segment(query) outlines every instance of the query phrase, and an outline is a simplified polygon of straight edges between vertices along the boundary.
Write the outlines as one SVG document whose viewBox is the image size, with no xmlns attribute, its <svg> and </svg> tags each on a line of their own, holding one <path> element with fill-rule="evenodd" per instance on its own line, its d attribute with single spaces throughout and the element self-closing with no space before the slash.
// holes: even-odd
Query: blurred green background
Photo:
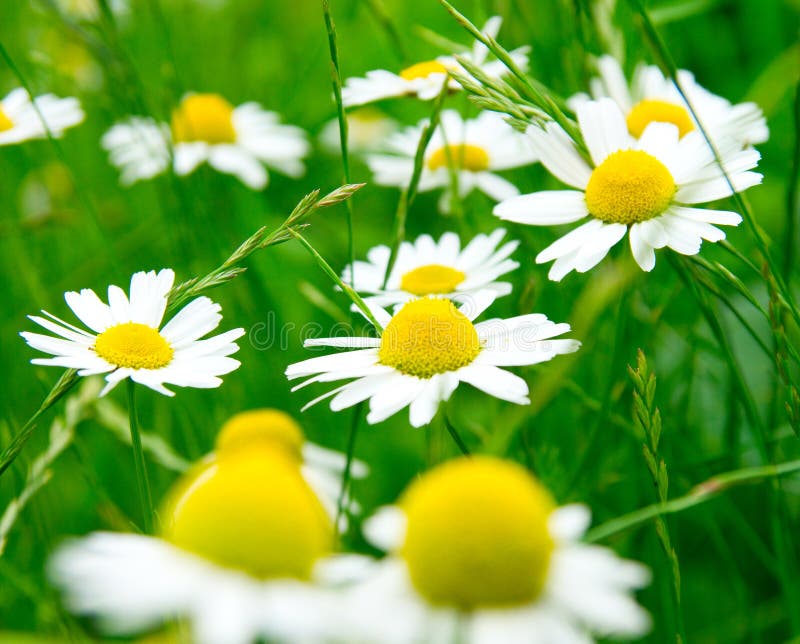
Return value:
<svg viewBox="0 0 800 644">
<path fill-rule="evenodd" d="M 179 280 L 207 273 L 261 225 L 277 227 L 301 197 L 317 187 L 326 192 L 342 183 L 341 160 L 315 142 L 323 125 L 335 116 L 327 38 L 319 1 L 231 0 L 212 6 L 189 0 L 135 0 L 130 12 L 112 24 L 61 17 L 49 1 L 3 2 L 0 41 L 37 93 L 80 96 L 88 118 L 59 142 L 60 153 L 47 140 L 0 148 L 0 260 L 2 264 L 0 442 L 3 446 L 35 410 L 58 376 L 58 369 L 30 366 L 34 354 L 16 334 L 34 326 L 24 317 L 42 308 L 71 321 L 62 293 L 90 286 L 103 296 L 108 283 L 125 286 L 134 271 L 174 267 Z M 572 325 L 584 348 L 575 356 L 519 371 L 531 385 L 533 405 L 522 409 L 461 387 L 449 405 L 449 413 L 473 450 L 508 456 L 530 466 L 561 502 L 586 502 L 599 522 L 657 501 L 632 415 L 628 366 L 642 347 L 658 377 L 656 400 L 663 417 L 662 451 L 675 497 L 717 472 L 760 463 L 729 367 L 696 302 L 663 251 L 652 274 L 638 272 L 622 243 L 596 270 L 553 284 L 532 259 L 562 231 L 558 229 L 513 227 L 509 237 L 521 239 L 513 294 L 496 302 L 491 314 L 504 317 L 536 311 Z M 323 403 L 300 415 L 300 406 L 323 389 L 289 394 L 284 368 L 312 354 L 302 348 L 302 338 L 350 317 L 347 303 L 299 244 L 287 243 L 252 256 L 246 274 L 210 295 L 224 306 L 223 328 L 246 327 L 255 334 L 241 339 L 240 366 L 217 391 L 180 390 L 173 400 L 140 388 L 140 422 L 190 461 L 210 451 L 219 427 L 232 413 L 272 405 L 298 416 L 311 440 L 344 450 L 353 411 L 332 414 Z M 682 614 L 689 642 L 797 642 L 800 588 L 797 546 L 800 480 L 784 479 L 773 493 L 769 482 L 736 489 L 709 503 L 667 519 L 682 572 Z M 705 87 L 734 101 L 755 100 L 765 109 L 772 137 L 762 148 L 764 183 L 746 194 L 779 259 L 787 252 L 787 192 L 796 137 L 792 114 L 798 71 L 797 0 L 651 2 L 654 18 L 678 66 L 692 70 Z M 316 144 L 305 177 L 295 181 L 274 173 L 262 194 L 204 166 L 184 180 L 167 175 L 123 189 L 98 142 L 112 123 L 132 113 L 150 113 L 164 120 L 183 91 L 219 92 L 235 105 L 253 100 L 307 130 Z M 101 528 L 124 529 L 139 512 L 131 453 L 96 412 L 91 412 L 54 468 L 52 479 L 18 518 L 0 560 L 0 628 L 67 638 L 77 629 L 44 579 L 45 558 L 62 537 Z M 654 61 L 627 2 L 575 0 L 460 0 L 455 5 L 479 25 L 493 13 L 506 18 L 499 40 L 508 48 L 531 44 L 531 73 L 564 97 L 585 88 L 588 55 L 623 47 L 629 71 L 638 60 Z M 379 67 L 394 70 L 441 53 L 416 26 L 468 44 L 466 34 L 435 0 L 332 0 L 344 77 Z M 440 427 L 413 430 L 404 411 L 378 426 L 360 426 L 355 454 L 372 466 L 372 475 L 353 489 L 367 510 L 392 501 L 415 474 L 457 452 Z M 731 315 L 711 299 L 769 433 L 773 460 L 797 458 L 800 450 L 782 411 L 773 365 Z M 618 552 L 648 563 L 655 581 L 640 597 L 656 622 L 647 642 L 675 641 L 677 619 L 667 560 L 650 523 L 608 540 Z M 497 227 L 489 199 L 473 194 L 458 218 L 439 215 L 436 193 L 420 195 L 409 215 L 407 236 L 456 230 L 464 240 Z M 355 254 L 391 240 L 398 191 L 368 184 L 353 198 Z M 347 262 L 345 207 L 315 213 L 307 237 L 337 271 Z M 22 488 L 29 464 L 47 445 L 47 426 L 62 404 L 43 423 L 14 466 L 0 480 L 0 512 Z M 721 248 L 706 243 L 701 254 L 729 266 L 765 302 L 764 284 Z M 558 186 L 538 165 L 507 173 L 523 192 Z M 397 99 L 379 106 L 404 125 L 428 115 L 431 106 Z M 160 498 L 178 474 L 150 460 L 155 495 Z M 743 299 L 727 294 L 769 344 L 768 326 Z M 753 255 L 753 241 L 742 225 L 727 237 L 744 255 Z M 380 17 L 382 5 L 408 58 L 402 59 Z M 7 65 L 0 65 L 0 93 L 18 85 Z M 367 166 L 353 158 L 352 180 L 369 181 Z M 611 7 L 612 22 L 594 21 L 591 7 Z M 448 103 L 468 115 L 477 113 L 463 95 Z M 119 387 L 109 400 L 124 411 L 124 390 Z M 364 548 L 354 529 L 346 543 Z M 320 309 L 319 293 L 334 304 Z"/>
</svg>

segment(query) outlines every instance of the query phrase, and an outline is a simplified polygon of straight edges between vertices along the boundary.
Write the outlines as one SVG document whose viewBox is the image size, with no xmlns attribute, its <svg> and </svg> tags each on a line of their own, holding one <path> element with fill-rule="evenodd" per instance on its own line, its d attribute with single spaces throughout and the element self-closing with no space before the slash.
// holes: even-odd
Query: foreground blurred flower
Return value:
<svg viewBox="0 0 800 644">
<path fill-rule="evenodd" d="M 321 338 L 306 340 L 305 345 L 356 348 L 360 350 L 312 358 L 289 366 L 285 372 L 289 379 L 312 376 L 293 390 L 313 383 L 355 378 L 355 380 L 333 390 L 307 404 L 306 408 L 333 395 L 329 408 L 338 411 L 369 399 L 368 423 L 379 423 L 409 405 L 410 424 L 416 428 L 431 423 L 440 402 L 448 400 L 460 382 L 465 382 L 495 397 L 518 404 L 528 404 L 528 386 L 525 380 L 498 367 L 530 365 L 550 360 L 557 355 L 576 351 L 581 344 L 576 340 L 550 339 L 570 331 L 568 323 L 555 324 L 541 314 L 524 315 L 505 320 L 495 319 L 473 325 L 472 321 L 494 301 L 495 293 L 482 291 L 466 299 L 459 310 L 451 300 L 428 297 L 408 302 L 393 315 L 374 304 L 369 307 L 376 319 L 384 328 L 380 338 L 362 337 Z"/>
<path fill-rule="evenodd" d="M 367 107 L 352 111 L 347 114 L 348 134 L 348 148 L 350 152 L 357 153 L 376 152 L 384 146 L 386 141 L 398 128 L 397 122 L 375 108 Z M 341 151 L 338 119 L 335 118 L 326 123 L 319 135 L 320 142 L 327 151 L 338 155 Z"/>
<path fill-rule="evenodd" d="M 640 564 L 619 558 L 606 548 L 579 543 L 590 521 L 589 509 L 579 504 L 557 508 L 546 490 L 528 472 L 516 464 L 485 456 L 452 460 L 422 475 L 406 490 L 398 505 L 380 510 L 365 526 L 366 537 L 376 546 L 390 554 L 349 591 L 354 632 L 373 643 L 460 642 L 467 644 L 585 644 L 593 641 L 592 633 L 602 637 L 629 638 L 644 634 L 650 627 L 650 618 L 631 596 L 631 591 L 649 583 L 649 571 Z"/>
<path fill-rule="evenodd" d="M 368 71 L 365 78 L 348 78 L 342 90 L 343 104 L 348 107 L 365 104 L 387 98 L 406 96 L 415 96 L 422 100 L 430 100 L 439 94 L 446 79 L 448 70 L 452 70 L 467 73 L 453 56 L 441 56 L 434 60 L 417 63 L 397 73 L 384 70 Z M 482 43 L 476 41 L 471 50 L 462 54 L 474 64 L 479 66 L 487 76 L 496 78 L 507 73 L 507 68 L 499 61 L 486 62 L 489 51 Z M 517 66 L 523 70 L 527 68 L 529 47 L 525 46 L 509 52 Z M 492 38 L 496 37 L 503 20 L 497 15 L 487 21 L 482 32 Z M 455 80 L 450 80 L 448 86 L 450 90 L 456 91 L 462 89 Z"/>
<path fill-rule="evenodd" d="M 265 166 L 292 177 L 300 177 L 305 171 L 302 159 L 310 150 L 304 131 L 294 126 L 280 125 L 278 115 L 264 110 L 257 103 L 247 103 L 235 108 L 218 94 L 187 94 L 174 111 L 170 125 L 160 124 L 151 118 L 133 117 L 112 127 L 103 137 L 102 145 L 109 152 L 111 163 L 121 170 L 121 183 L 128 185 L 142 179 L 148 179 L 167 171 L 172 147 L 174 172 L 180 176 L 188 175 L 205 162 L 218 171 L 235 176 L 251 189 L 260 190 L 268 184 L 268 174 Z"/>
<path fill-rule="evenodd" d="M 222 436 L 213 462 L 201 463 L 174 485 L 163 511 L 162 538 L 130 534 L 96 533 L 61 547 L 50 561 L 50 576 L 65 592 L 69 608 L 78 613 L 97 617 L 107 631 L 123 634 L 140 632 L 176 618 L 184 618 L 190 623 L 195 641 L 201 644 L 247 644 L 263 638 L 282 641 L 319 641 L 337 622 L 336 601 L 325 585 L 355 574 L 363 565 L 358 558 L 331 555 L 334 542 L 333 525 L 321 503 L 299 472 L 297 457 L 287 447 L 256 432 L 238 431 Z"/>
<path fill-rule="evenodd" d="M 483 112 L 476 119 L 463 120 L 455 110 L 445 110 L 440 117 L 440 123 L 426 148 L 419 185 L 420 192 L 440 188 L 446 188 L 439 208 L 446 211 L 455 181 L 459 198 L 464 198 L 476 188 L 498 201 L 518 195 L 519 189 L 493 172 L 527 165 L 537 161 L 537 156 L 528 137 L 509 126 L 500 115 L 494 112 Z M 394 154 L 375 154 L 367 157 L 367 162 L 379 185 L 407 188 L 413 173 L 415 156 L 425 122 L 424 121 L 418 125 L 408 128 L 390 138 L 385 147 Z"/>
<path fill-rule="evenodd" d="M 60 337 L 24 332 L 20 334 L 30 346 L 56 357 L 32 359 L 33 364 L 55 366 L 77 369 L 80 377 L 107 373 L 103 396 L 126 377 L 167 396 L 175 395 L 164 384 L 187 387 L 214 388 L 222 384 L 221 376 L 238 368 L 240 362 L 228 356 L 239 350 L 235 341 L 246 332 L 242 328 L 234 329 L 204 340 L 199 339 L 217 328 L 222 318 L 220 306 L 206 297 L 199 297 L 189 303 L 161 328 L 169 294 L 174 281 L 174 272 L 169 268 L 157 272 L 138 272 L 131 277 L 130 299 L 120 287 L 112 285 L 108 287 L 108 304 L 103 303 L 92 289 L 65 293 L 65 300 L 74 313 L 93 333 L 87 332 L 43 311 L 49 319 L 29 315 L 31 320 Z"/>
<path fill-rule="evenodd" d="M 586 272 L 600 262 L 612 247 L 628 233 L 633 256 L 643 270 L 650 271 L 655 265 L 655 249 L 667 246 L 684 255 L 698 254 L 703 239 L 716 242 L 725 238 L 725 232 L 711 224 L 738 225 L 742 217 L 734 212 L 687 207 L 731 196 L 732 192 L 707 143 L 699 132 L 693 131 L 680 138 L 678 127 L 667 123 L 651 123 L 638 140 L 628 133 L 624 116 L 613 100 L 603 99 L 580 104 L 577 114 L 580 130 L 591 157 L 591 163 L 587 162 L 560 126 L 550 121 L 544 130 L 533 128 L 530 133 L 543 164 L 557 178 L 579 190 L 545 191 L 518 196 L 496 205 L 493 213 L 502 219 L 533 225 L 571 224 L 589 216 L 589 220 L 537 254 L 536 263 L 555 261 L 549 273 L 550 279 L 558 281 L 571 271 Z M 737 192 L 759 184 L 763 175 L 748 170 L 757 166 L 760 154 L 752 148 L 741 150 L 739 144 L 728 139 L 718 148 L 725 168 Z"/>
<path fill-rule="evenodd" d="M 498 229 L 489 235 L 479 234 L 461 251 L 459 236 L 451 232 L 443 234 L 437 244 L 429 235 L 421 235 L 413 243 L 405 241 L 400 245 L 394 265 L 384 288 L 384 280 L 391 253 L 390 249 L 383 245 L 372 248 L 367 254 L 368 261 L 355 261 L 354 281 L 349 264 L 343 271 L 342 280 L 353 287 L 356 292 L 372 294 L 366 301 L 384 307 L 405 302 L 420 296 L 437 295 L 458 299 L 475 295 L 479 290 L 490 290 L 498 297 L 511 293 L 511 283 L 494 281 L 518 267 L 519 263 L 508 258 L 518 246 L 518 241 L 508 242 L 497 248 L 506 231 Z"/>
<path fill-rule="evenodd" d="M 49 132 L 52 136 L 58 138 L 62 136 L 65 130 L 83 122 L 85 115 L 78 100 L 74 98 L 59 98 L 51 94 L 42 95 L 31 101 L 29 94 L 24 88 L 18 88 L 11 91 L 0 103 L 0 145 L 10 145 L 33 139 L 47 138 Z M 42 120 L 46 123 L 46 128 Z"/>
<path fill-rule="evenodd" d="M 101 15 L 101 7 L 98 0 L 55 0 L 55 4 L 59 11 L 74 19 L 89 21 L 95 21 L 99 19 Z M 129 10 L 129 5 L 128 0 L 106 0 L 110 11 L 115 14 L 126 14 Z"/>
<path fill-rule="evenodd" d="M 298 462 L 302 476 L 313 490 L 331 519 L 335 519 L 338 512 L 338 501 L 342 486 L 342 476 L 346 467 L 347 455 L 320 446 L 307 440 L 300 425 L 290 416 L 283 411 L 264 408 L 238 413 L 225 423 L 218 436 L 216 452 L 208 456 L 204 463 L 213 463 L 221 454 L 237 448 L 248 449 L 253 445 L 278 446 L 284 449 L 287 455 Z M 350 477 L 360 479 L 367 476 L 369 470 L 365 462 L 355 459 L 351 462 Z M 361 513 L 360 505 L 347 494 L 343 506 L 352 514 Z M 346 516 L 342 515 L 340 530 L 346 529 Z"/>
<path fill-rule="evenodd" d="M 601 77 L 590 80 L 591 94 L 594 99 L 605 97 L 613 99 L 624 113 L 629 132 L 635 137 L 640 137 L 651 122 L 662 122 L 671 123 L 678 127 L 680 136 L 695 130 L 698 126 L 684 99 L 671 79 L 666 78 L 657 66 L 638 65 L 629 87 L 620 64 L 615 58 L 606 55 L 599 58 L 597 66 Z M 755 103 L 750 102 L 733 105 L 727 100 L 711 93 L 698 84 L 691 73 L 685 70 L 678 70 L 678 79 L 688 99 L 710 137 L 716 142 L 728 137 L 734 140 L 741 146 L 758 144 L 767 141 L 769 133 L 762 111 Z M 590 98 L 583 93 L 570 98 L 570 105 L 575 109 Z"/>
</svg>

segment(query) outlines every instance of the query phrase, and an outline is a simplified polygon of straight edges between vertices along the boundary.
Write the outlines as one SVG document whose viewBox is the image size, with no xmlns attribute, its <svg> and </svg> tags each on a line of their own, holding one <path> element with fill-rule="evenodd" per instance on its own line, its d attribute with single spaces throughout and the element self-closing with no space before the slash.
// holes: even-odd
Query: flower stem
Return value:
<svg viewBox="0 0 800 644">
<path fill-rule="evenodd" d="M 135 401 L 135 384 L 132 379 L 128 379 L 128 401 L 131 436 L 138 488 L 142 506 L 144 532 L 151 535 L 153 531 L 153 520 L 154 514 L 152 498 L 141 439 Z"/>
<path fill-rule="evenodd" d="M 444 411 L 442 415 L 445 427 L 461 452 L 465 456 L 470 456 L 471 453 L 455 427 L 450 421 Z"/>
<path fill-rule="evenodd" d="M 341 488 L 337 504 L 337 510 L 334 528 L 337 538 L 340 536 L 339 529 L 341 518 L 343 516 L 349 501 L 349 488 L 351 479 L 352 465 L 357 434 L 362 412 L 363 403 L 359 403 L 354 410 L 348 440 L 346 455 L 345 467 L 342 475 Z"/>
</svg>

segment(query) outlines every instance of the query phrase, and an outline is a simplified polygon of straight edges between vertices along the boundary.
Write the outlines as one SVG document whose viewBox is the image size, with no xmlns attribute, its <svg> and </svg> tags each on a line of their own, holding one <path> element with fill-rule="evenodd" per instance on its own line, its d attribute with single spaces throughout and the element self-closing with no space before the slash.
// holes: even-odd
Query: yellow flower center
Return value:
<svg viewBox="0 0 800 644">
<path fill-rule="evenodd" d="M 608 223 L 620 223 L 628 225 L 650 219 L 659 215 L 668 208 L 677 189 L 670 171 L 657 159 L 644 151 L 624 150 L 611 153 L 592 173 L 585 192 L 585 199 L 589 212 L 596 218 Z"/>
<path fill-rule="evenodd" d="M 10 118 L 3 112 L 0 107 L 0 133 L 11 129 L 15 126 L 14 125 Z"/>
<path fill-rule="evenodd" d="M 460 144 L 456 145 L 447 145 L 437 149 L 430 155 L 427 161 L 428 168 L 433 171 L 443 167 L 451 167 L 476 172 L 486 171 L 489 167 L 489 156 L 486 150 L 478 146 L 470 144 Z"/>
<path fill-rule="evenodd" d="M 241 449 L 249 449 L 254 445 L 274 445 L 283 449 L 295 459 L 300 460 L 302 448 L 305 439 L 301 428 L 288 414 L 276 409 L 256 409 L 237 414 L 227 421 L 220 431 L 216 443 L 217 453 L 224 453 Z"/>
<path fill-rule="evenodd" d="M 439 61 L 433 60 L 415 64 L 400 71 L 399 76 L 406 80 L 411 80 L 428 77 L 430 75 L 436 73 L 446 74 L 448 71 L 447 67 Z"/>
<path fill-rule="evenodd" d="M 116 325 L 107 329 L 96 338 L 94 349 L 96 354 L 111 364 L 121 367 L 136 369 L 158 369 L 167 365 L 171 362 L 174 352 L 171 346 L 157 330 L 151 327 L 140 323 L 129 322 Z"/>
<path fill-rule="evenodd" d="M 243 571 L 258 578 L 289 578 L 309 579 L 316 561 L 330 552 L 333 542 L 333 526 L 318 499 L 302 477 L 296 463 L 282 448 L 255 443 L 248 449 L 221 452 L 210 462 L 193 470 L 180 481 L 168 498 L 165 513 L 164 538 L 177 546 L 223 566 Z"/>
<path fill-rule="evenodd" d="M 409 487 L 401 502 L 407 518 L 406 538 L 400 552 L 407 564 L 412 582 L 417 591 L 432 603 L 468 610 L 484 607 L 505 607 L 532 602 L 543 589 L 554 544 L 546 524 L 554 505 L 547 491 L 523 468 L 513 463 L 486 456 L 455 459 L 426 473 Z"/>
<path fill-rule="evenodd" d="M 463 282 L 466 276 L 463 272 L 451 267 L 438 264 L 430 264 L 418 267 L 404 274 L 401 281 L 401 289 L 416 295 L 444 294 L 453 292 L 458 285 Z"/>
<path fill-rule="evenodd" d="M 378 354 L 379 362 L 392 367 L 405 374 L 425 379 L 437 374 L 456 370 L 471 363 L 481 351 L 481 344 L 472 322 L 447 299 L 425 298 L 406 303 L 400 311 L 396 313 L 384 330 Z"/>
<path fill-rule="evenodd" d="M 173 110 L 172 121 L 172 135 L 175 143 L 192 142 L 202 141 L 211 144 L 234 143 L 236 139 L 236 133 L 232 122 L 233 108 L 225 99 L 216 94 L 193 94 L 184 98 L 177 109 Z"/>
<path fill-rule="evenodd" d="M 677 126 L 681 137 L 695 129 L 694 123 L 687 109 L 679 105 L 665 101 L 645 99 L 636 104 L 627 115 L 627 125 L 630 133 L 636 138 L 640 137 L 650 123 L 655 122 L 671 123 Z"/>
</svg>

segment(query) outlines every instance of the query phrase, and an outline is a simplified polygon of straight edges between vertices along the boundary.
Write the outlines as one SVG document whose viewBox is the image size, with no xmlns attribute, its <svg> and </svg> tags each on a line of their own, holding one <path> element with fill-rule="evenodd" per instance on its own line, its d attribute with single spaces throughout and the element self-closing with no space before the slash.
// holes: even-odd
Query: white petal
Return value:
<svg viewBox="0 0 800 644">
<path fill-rule="evenodd" d="M 583 104 L 578 108 L 577 115 L 580 130 L 595 166 L 599 166 L 606 158 L 611 153 L 631 147 L 632 143 L 624 117 L 618 105 L 611 99 L 602 98 L 597 101 L 591 101 Z"/>
<path fill-rule="evenodd" d="M 503 219 L 530 225 L 546 225 L 570 223 L 580 220 L 589 214 L 584 193 L 579 191 L 562 190 L 564 191 L 543 191 L 518 196 L 502 202 L 494 207 L 493 214 Z"/>
</svg>

